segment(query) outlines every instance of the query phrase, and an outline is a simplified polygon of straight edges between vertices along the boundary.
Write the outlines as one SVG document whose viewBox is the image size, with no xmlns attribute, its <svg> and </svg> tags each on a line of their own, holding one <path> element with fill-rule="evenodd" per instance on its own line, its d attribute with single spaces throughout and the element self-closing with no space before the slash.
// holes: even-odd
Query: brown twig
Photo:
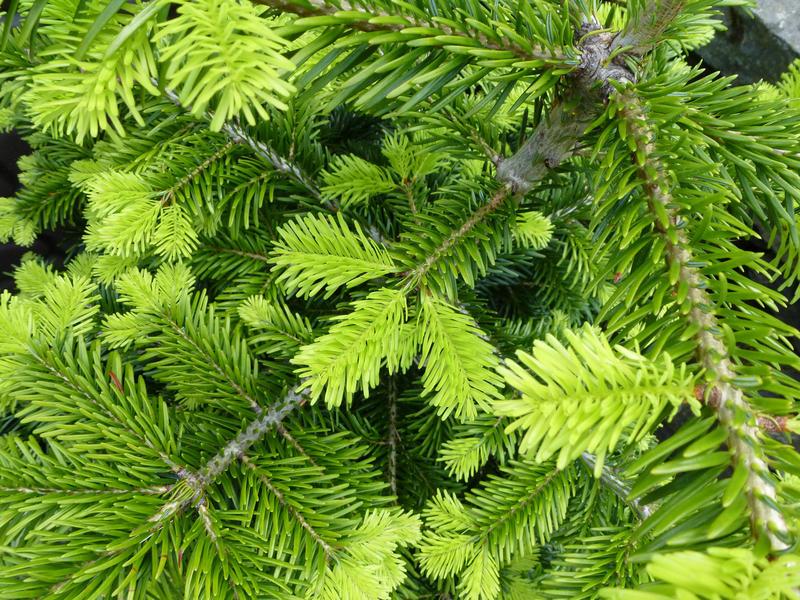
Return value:
<svg viewBox="0 0 800 600">
<path fill-rule="evenodd" d="M 389 389 L 388 393 L 389 407 L 388 441 L 389 449 L 388 465 L 390 485 L 392 493 L 396 498 L 398 493 L 397 480 L 397 446 L 399 438 L 399 434 L 397 428 L 397 399 L 396 378 L 392 374 L 389 379 Z"/>
<path fill-rule="evenodd" d="M 756 423 L 759 428 L 768 433 L 780 433 L 789 432 L 788 424 L 789 418 L 788 416 L 756 415 Z M 712 408 L 718 408 L 721 400 L 721 393 L 719 389 L 713 386 L 696 385 L 694 389 L 695 398 L 699 401 L 703 402 L 708 406 Z"/>
</svg>

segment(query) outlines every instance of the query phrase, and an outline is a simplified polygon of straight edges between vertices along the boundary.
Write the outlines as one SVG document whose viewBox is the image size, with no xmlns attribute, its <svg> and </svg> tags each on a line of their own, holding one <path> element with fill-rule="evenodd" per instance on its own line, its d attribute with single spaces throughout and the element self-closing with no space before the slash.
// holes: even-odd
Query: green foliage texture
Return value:
<svg viewBox="0 0 800 600">
<path fill-rule="evenodd" d="M 800 458 L 790 440 L 799 431 L 796 330 L 775 317 L 800 271 L 800 66 L 794 65 L 780 83 L 744 86 L 686 63 L 686 53 L 712 37 L 719 8 L 746 0 L 10 0 L 0 23 L 0 129 L 20 131 L 33 150 L 20 161 L 22 190 L 0 201 L 0 240 L 30 246 L 42 231 L 66 231 L 69 259 L 55 266 L 30 252 L 14 270 L 15 290 L 0 293 L 0 597 L 10 600 L 296 600 L 797 599 L 800 588 Z M 683 420 L 671 437 L 655 433 L 678 414 Z"/>
</svg>

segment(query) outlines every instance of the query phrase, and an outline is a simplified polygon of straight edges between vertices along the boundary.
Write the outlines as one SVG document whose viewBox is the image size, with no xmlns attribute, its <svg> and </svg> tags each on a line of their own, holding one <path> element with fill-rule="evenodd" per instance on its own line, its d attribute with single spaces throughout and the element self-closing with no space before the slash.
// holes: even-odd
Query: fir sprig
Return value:
<svg viewBox="0 0 800 600">
<path fill-rule="evenodd" d="M 800 367 L 791 345 L 799 333 L 770 314 L 787 300 L 764 282 L 780 274 L 789 286 L 797 279 L 797 68 L 777 86 L 742 86 L 687 66 L 682 53 L 711 37 L 716 10 L 740 0 L 405 1 L 221 0 L 90 4 L 73 0 L 18 0 L 0 31 L 0 127 L 19 129 L 35 152 L 21 161 L 23 190 L 0 202 L 0 238 L 30 245 L 44 229 L 68 225 L 84 235 L 62 269 L 28 255 L 14 273 L 16 292 L 0 294 L 0 595 L 17 598 L 197 598 L 521 600 L 525 598 L 792 597 L 796 587 L 800 459 L 784 436 L 798 431 L 798 385 L 783 369 Z M 652 435 L 677 412 L 687 419 L 670 435 Z M 775 256 L 741 249 L 760 234 Z"/>
</svg>

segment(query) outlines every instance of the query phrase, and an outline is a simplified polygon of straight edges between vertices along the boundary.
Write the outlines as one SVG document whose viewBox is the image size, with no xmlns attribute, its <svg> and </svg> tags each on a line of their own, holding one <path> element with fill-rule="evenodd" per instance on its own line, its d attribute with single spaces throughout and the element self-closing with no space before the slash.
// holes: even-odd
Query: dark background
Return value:
<svg viewBox="0 0 800 600">
<path fill-rule="evenodd" d="M 65 255 L 65 248 L 63 248 L 62 237 L 58 232 L 46 232 L 40 235 L 32 247 L 24 248 L 11 244 L 0 244 L 0 292 L 4 289 L 13 289 L 13 281 L 9 274 L 18 263 L 23 254 L 29 251 L 33 251 L 45 257 L 54 264 L 59 264 L 63 262 Z M 28 146 L 17 134 L 13 133 L 0 134 L 0 197 L 12 196 L 19 185 L 17 163 L 18 158 L 30 151 Z"/>
</svg>

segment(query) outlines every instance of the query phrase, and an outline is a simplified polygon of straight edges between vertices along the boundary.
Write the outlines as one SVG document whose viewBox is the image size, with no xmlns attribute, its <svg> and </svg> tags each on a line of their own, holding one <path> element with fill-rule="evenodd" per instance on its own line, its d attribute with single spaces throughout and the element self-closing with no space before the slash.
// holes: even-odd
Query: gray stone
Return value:
<svg viewBox="0 0 800 600">
<path fill-rule="evenodd" d="M 718 34 L 712 42 L 696 52 L 709 67 L 726 75 L 738 75 L 737 83 L 749 83 L 761 80 L 776 82 L 791 62 L 800 56 L 800 0 L 758 0 L 758 5 L 752 12 L 752 17 L 741 8 L 725 8 L 722 20 L 728 30 Z"/>
<path fill-rule="evenodd" d="M 754 11 L 767 27 L 771 31 L 788 45 L 796 55 L 800 55 L 800 2 L 796 0 L 759 0 L 758 6 Z"/>
</svg>

